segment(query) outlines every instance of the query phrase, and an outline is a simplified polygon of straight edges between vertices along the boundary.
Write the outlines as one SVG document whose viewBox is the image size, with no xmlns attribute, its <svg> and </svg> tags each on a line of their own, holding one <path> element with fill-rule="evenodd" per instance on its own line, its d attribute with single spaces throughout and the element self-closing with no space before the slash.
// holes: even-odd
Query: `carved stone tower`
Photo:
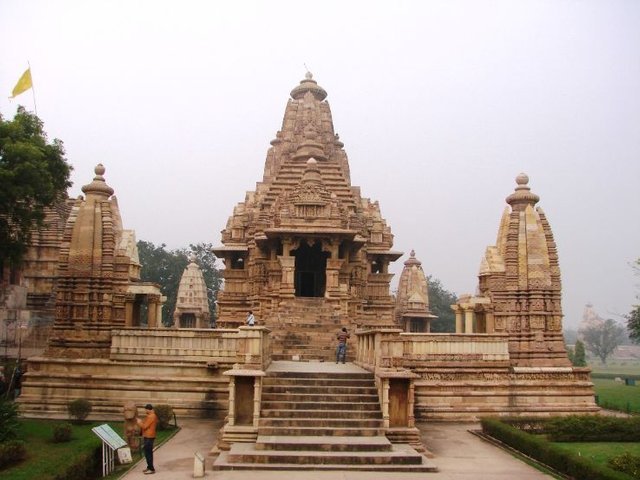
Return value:
<svg viewBox="0 0 640 480">
<path fill-rule="evenodd" d="M 117 200 L 111 187 L 106 184 L 103 176 L 105 169 L 100 163 L 95 169 L 96 175 L 91 183 L 81 188 L 86 197 L 80 196 L 74 203 L 66 223 L 60 249 L 55 319 L 53 332 L 46 355 L 87 358 L 107 357 L 111 344 L 111 329 L 139 325 L 142 307 L 149 326 L 156 327 L 163 298 L 156 285 L 139 282 L 140 267 L 134 231 L 123 229 Z"/>
<path fill-rule="evenodd" d="M 509 353 L 513 366 L 570 366 L 564 345 L 562 333 L 561 290 L 560 272 L 556 247 L 550 226 L 542 209 L 535 206 L 540 197 L 530 191 L 528 175 L 520 174 L 516 179 L 517 186 L 514 193 L 505 198 L 509 206 L 504 211 L 500 225 L 496 245 L 487 247 L 480 269 L 478 296 L 461 296 L 457 305 L 453 306 L 456 313 L 456 332 L 461 333 L 507 333 L 509 337 Z"/>
<path fill-rule="evenodd" d="M 195 260 L 193 253 L 189 258 L 189 263 L 185 269 L 181 278 L 178 290 L 176 305 L 174 315 L 174 325 L 179 328 L 208 328 L 210 316 L 206 284 L 201 270 Z"/>
<path fill-rule="evenodd" d="M 351 185 L 348 161 L 343 144 L 335 132 L 326 91 L 308 74 L 292 91 L 285 112 L 282 126 L 267 153 L 263 178 L 254 191 L 246 194 L 245 201 L 237 205 L 222 234 L 223 246 L 213 250 L 225 262 L 224 287 L 218 298 L 219 326 L 236 326 L 243 322 L 248 310 L 252 310 L 258 319 L 259 324 L 279 328 L 284 315 L 291 318 L 304 316 L 318 327 L 328 322 L 332 325 L 393 325 L 393 301 L 390 295 L 388 265 L 402 254 L 392 251 L 393 235 L 381 215 L 378 203 L 362 197 L 359 188 Z M 299 310 L 306 305 L 317 314 L 315 319 Z"/>
<path fill-rule="evenodd" d="M 415 256 L 413 249 L 410 253 L 410 258 L 404 263 L 404 267 L 399 280 L 398 290 L 396 302 L 396 321 L 406 332 L 425 333 L 430 332 L 430 320 L 437 318 L 429 309 L 428 282 L 422 267 L 421 263 Z"/>
</svg>

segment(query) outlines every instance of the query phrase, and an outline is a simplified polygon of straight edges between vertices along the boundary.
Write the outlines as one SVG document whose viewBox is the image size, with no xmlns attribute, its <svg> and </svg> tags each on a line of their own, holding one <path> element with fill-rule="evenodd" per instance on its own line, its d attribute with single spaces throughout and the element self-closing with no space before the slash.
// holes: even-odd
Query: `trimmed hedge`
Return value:
<svg viewBox="0 0 640 480">
<path fill-rule="evenodd" d="M 83 398 L 79 398 L 69 402 L 67 406 L 69 414 L 78 423 L 82 423 L 92 411 L 92 403 L 88 400 Z"/>
<path fill-rule="evenodd" d="M 158 419 L 158 430 L 165 430 L 170 429 L 171 423 L 174 419 L 174 414 L 173 410 L 171 406 L 166 404 L 159 404 L 154 406 L 154 410 Z"/>
<path fill-rule="evenodd" d="M 623 418 L 607 416 L 574 415 L 565 417 L 556 417 L 547 422 L 545 430 L 551 440 L 559 442 L 635 442 L 640 441 L 640 417 Z"/>
<path fill-rule="evenodd" d="M 27 457 L 27 450 L 24 442 L 19 440 L 10 440 L 0 444 L 0 469 L 20 462 Z"/>
<path fill-rule="evenodd" d="M 53 434 L 52 438 L 54 443 L 60 443 L 69 442 L 72 438 L 72 426 L 68 423 L 61 423 L 63 424 L 58 424 L 53 427 Z"/>
<path fill-rule="evenodd" d="M 640 479 L 640 457 L 627 452 L 624 453 L 608 460 L 609 467 L 619 471 L 624 472 L 636 478 Z"/>
<path fill-rule="evenodd" d="M 98 473 L 101 472 L 102 456 L 102 445 L 93 450 L 78 456 L 73 463 L 61 472 L 60 471 L 52 480 L 86 480 L 95 479 Z"/>
<path fill-rule="evenodd" d="M 496 418 L 485 417 L 481 419 L 482 429 L 485 434 L 495 438 L 526 455 L 562 473 L 577 479 L 602 480 L 634 480 L 631 476 L 624 473 L 615 471 L 585 458 L 573 455 L 569 452 L 565 451 L 550 443 L 543 438 L 529 434 Z"/>
</svg>

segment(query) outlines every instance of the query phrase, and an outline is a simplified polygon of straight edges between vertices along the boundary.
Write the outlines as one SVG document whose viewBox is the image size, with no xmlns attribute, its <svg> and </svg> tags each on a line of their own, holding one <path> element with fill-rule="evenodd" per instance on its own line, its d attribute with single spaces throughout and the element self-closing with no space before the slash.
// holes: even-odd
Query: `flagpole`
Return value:
<svg viewBox="0 0 640 480">
<path fill-rule="evenodd" d="M 35 91 L 33 79 L 33 73 L 31 69 L 30 63 L 28 60 L 28 65 L 31 76 L 31 87 L 33 99 L 35 113 L 37 117 L 37 107 L 35 95 Z"/>
</svg>

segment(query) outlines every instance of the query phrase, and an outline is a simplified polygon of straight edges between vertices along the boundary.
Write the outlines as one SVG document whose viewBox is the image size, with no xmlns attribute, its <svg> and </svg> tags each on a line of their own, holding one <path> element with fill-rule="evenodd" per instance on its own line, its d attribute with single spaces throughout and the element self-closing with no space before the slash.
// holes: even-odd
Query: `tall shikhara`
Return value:
<svg viewBox="0 0 640 480">
<path fill-rule="evenodd" d="M 335 132 L 326 91 L 308 74 L 292 91 L 285 112 L 282 127 L 268 150 L 262 182 L 258 183 L 255 191 L 247 193 L 245 201 L 237 205 L 222 234 L 222 246 L 213 251 L 225 261 L 224 289 L 218 296 L 218 326 L 234 326 L 243 322 L 248 310 L 252 310 L 262 325 L 280 327 L 284 316 L 321 325 L 331 318 L 331 324 L 372 325 L 393 325 L 393 301 L 388 289 L 392 274 L 388 273 L 388 265 L 402 254 L 392 251 L 393 235 L 381 215 L 378 203 L 362 197 L 359 188 L 351 185 L 348 161 L 343 144 Z"/>
<path fill-rule="evenodd" d="M 502 216 L 495 246 L 488 247 L 480 265 L 478 296 L 462 296 L 454 307 L 457 313 L 457 333 L 506 333 L 509 337 L 509 351 L 512 366 L 569 366 L 562 334 L 561 285 L 560 271 L 556 246 L 550 226 L 542 209 L 535 206 L 540 197 L 533 193 L 528 185 L 529 177 L 521 173 L 516 179 L 517 186 L 514 192 L 506 198 L 507 206 Z"/>
</svg>

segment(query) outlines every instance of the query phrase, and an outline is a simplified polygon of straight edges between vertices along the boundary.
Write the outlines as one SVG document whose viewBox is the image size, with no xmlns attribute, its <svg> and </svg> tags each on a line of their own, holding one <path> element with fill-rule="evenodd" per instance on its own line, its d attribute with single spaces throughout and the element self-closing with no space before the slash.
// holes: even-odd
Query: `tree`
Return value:
<svg viewBox="0 0 640 480">
<path fill-rule="evenodd" d="M 586 357 L 585 347 L 583 341 L 577 340 L 574 347 L 573 351 L 573 355 L 571 359 L 573 365 L 579 367 L 583 367 L 587 366 Z"/>
<path fill-rule="evenodd" d="M 184 269 L 188 262 L 187 257 L 183 252 L 166 250 L 166 245 L 162 244 L 156 247 L 153 243 L 140 240 L 137 244 L 140 262 L 142 266 L 141 273 L 141 280 L 159 284 L 162 292 L 167 298 L 162 311 L 162 321 L 164 325 L 169 326 L 173 324 L 173 315 L 175 308 L 178 287 Z"/>
<path fill-rule="evenodd" d="M 617 346 L 621 343 L 624 336 L 624 328 L 611 318 L 607 320 L 590 325 L 580 330 L 580 333 L 587 349 L 601 360 L 603 364 L 606 364 L 606 360 L 613 352 Z"/>
<path fill-rule="evenodd" d="M 163 324 L 169 326 L 173 324 L 173 316 L 175 309 L 179 284 L 184 270 L 188 263 L 188 257 L 190 253 L 195 253 L 196 261 L 201 268 L 207 289 L 211 319 L 215 318 L 215 302 L 221 283 L 221 274 L 215 265 L 216 257 L 211 251 L 212 244 L 201 243 L 184 248 L 167 251 L 165 243 L 157 246 L 150 242 L 141 240 L 137 243 L 140 262 L 142 266 L 141 279 L 159 284 L 162 292 L 167 298 L 163 311 Z"/>
<path fill-rule="evenodd" d="M 627 329 L 629 336 L 633 342 L 640 343 L 640 305 L 635 305 L 633 309 L 630 313 L 625 316 L 627 321 Z M 636 275 L 640 275 L 640 257 L 632 265 Z M 636 297 L 640 300 L 640 295 Z"/>
<path fill-rule="evenodd" d="M 626 316 L 627 322 L 627 328 L 630 338 L 636 343 L 640 343 L 640 305 L 638 305 Z"/>
<path fill-rule="evenodd" d="M 431 322 L 431 332 L 441 333 L 442 332 L 455 332 L 455 314 L 450 306 L 456 303 L 458 297 L 453 293 L 446 290 L 439 279 L 430 275 L 428 276 L 429 294 L 429 303 L 431 312 L 439 318 Z"/>
<path fill-rule="evenodd" d="M 6 262 L 18 264 L 26 251 L 34 228 L 41 227 L 44 219 L 46 207 L 53 205 L 66 191 L 71 185 L 69 178 L 72 168 L 65 159 L 63 144 L 60 140 L 56 139 L 49 143 L 43 128 L 43 122 L 35 115 L 26 111 L 23 107 L 19 107 L 12 121 L 4 120 L 0 114 L 0 265 Z"/>
</svg>

